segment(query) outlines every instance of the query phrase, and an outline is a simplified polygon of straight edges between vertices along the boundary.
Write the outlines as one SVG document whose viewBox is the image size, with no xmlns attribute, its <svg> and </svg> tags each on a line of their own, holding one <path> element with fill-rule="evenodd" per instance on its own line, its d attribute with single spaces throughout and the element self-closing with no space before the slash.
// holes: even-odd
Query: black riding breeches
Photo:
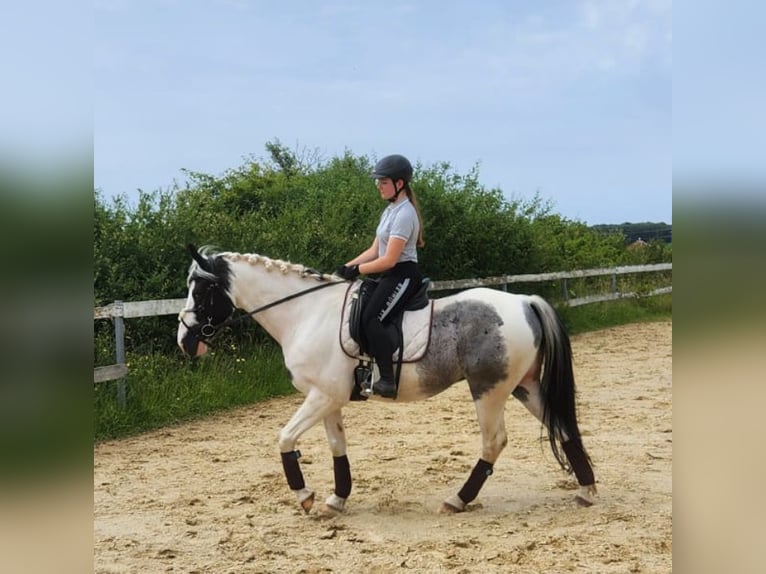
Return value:
<svg viewBox="0 0 766 574">
<path fill-rule="evenodd" d="M 390 323 L 390 319 L 398 314 L 403 308 L 406 303 L 421 287 L 422 277 L 416 262 L 403 262 L 398 264 L 381 276 L 377 287 L 366 304 L 362 316 L 362 322 L 367 338 L 371 353 L 375 358 L 380 370 L 381 376 L 393 379 L 392 355 L 396 349 L 395 327 Z"/>
</svg>

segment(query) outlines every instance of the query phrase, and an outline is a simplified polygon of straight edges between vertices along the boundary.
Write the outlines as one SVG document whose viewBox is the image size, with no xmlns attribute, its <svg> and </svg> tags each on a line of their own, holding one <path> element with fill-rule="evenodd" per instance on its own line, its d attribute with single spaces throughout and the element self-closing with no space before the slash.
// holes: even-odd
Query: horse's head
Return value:
<svg viewBox="0 0 766 574">
<path fill-rule="evenodd" d="M 179 326 L 177 336 L 177 342 L 182 351 L 192 357 L 204 354 L 207 350 L 209 341 L 232 315 L 235 308 L 229 294 L 231 274 L 228 262 L 220 256 L 210 255 L 203 249 L 203 254 L 191 244 L 187 246 L 193 258 L 187 281 L 188 287 L 188 295 L 185 308 L 179 313 Z"/>
</svg>

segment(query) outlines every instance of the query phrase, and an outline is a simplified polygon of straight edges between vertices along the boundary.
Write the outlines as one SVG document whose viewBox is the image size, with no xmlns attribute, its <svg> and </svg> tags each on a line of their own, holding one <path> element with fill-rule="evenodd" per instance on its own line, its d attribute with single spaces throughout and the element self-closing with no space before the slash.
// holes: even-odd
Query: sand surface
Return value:
<svg viewBox="0 0 766 574">
<path fill-rule="evenodd" d="M 277 434 L 302 401 L 298 394 L 131 438 L 98 444 L 94 448 L 94 571 L 99 574 L 130 573 L 389 572 L 403 568 L 416 572 L 512 572 L 663 573 L 672 571 L 672 322 L 626 325 L 572 337 L 581 431 L 595 466 L 599 494 L 596 505 L 583 509 L 574 503 L 576 480 L 560 471 L 545 441 L 541 443 L 539 423 L 515 400 L 510 399 L 505 412 L 509 442 L 478 498 L 461 515 L 438 514 L 442 501 L 461 487 L 479 456 L 480 438 L 475 412 L 465 382 L 428 401 L 399 405 L 374 402 L 352 403 L 343 411 L 354 484 L 345 514 L 331 518 L 303 514 L 287 486 L 278 453 Z M 333 490 L 332 460 L 321 425 L 304 434 L 299 444 L 307 484 L 317 491 L 317 508 Z"/>
</svg>

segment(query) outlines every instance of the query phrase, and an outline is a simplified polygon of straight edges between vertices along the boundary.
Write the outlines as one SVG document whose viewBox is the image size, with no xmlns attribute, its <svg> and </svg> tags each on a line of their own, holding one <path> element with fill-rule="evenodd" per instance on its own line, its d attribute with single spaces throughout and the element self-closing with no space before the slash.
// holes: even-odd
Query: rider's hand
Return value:
<svg viewBox="0 0 766 574">
<path fill-rule="evenodd" d="M 336 274 L 343 278 L 347 280 L 353 280 L 357 278 L 360 274 L 359 269 L 359 265 L 354 265 L 350 266 L 342 265 L 337 269 Z"/>
</svg>

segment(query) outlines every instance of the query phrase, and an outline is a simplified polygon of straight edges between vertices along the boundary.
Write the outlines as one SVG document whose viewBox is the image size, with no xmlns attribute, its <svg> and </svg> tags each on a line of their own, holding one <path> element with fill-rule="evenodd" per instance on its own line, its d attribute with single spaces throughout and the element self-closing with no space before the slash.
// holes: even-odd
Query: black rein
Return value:
<svg viewBox="0 0 766 574">
<path fill-rule="evenodd" d="M 246 317 L 250 317 L 258 313 L 293 299 L 324 288 L 346 282 L 347 281 L 333 281 L 335 282 L 325 283 L 297 292 L 278 300 L 257 308 L 253 311 L 247 312 L 247 314 L 234 319 L 229 319 L 220 325 L 222 327 L 227 326 Z"/>
<path fill-rule="evenodd" d="M 209 335 L 205 335 L 201 332 L 199 333 L 204 336 L 200 340 L 205 341 L 211 339 L 222 329 L 243 320 L 248 317 L 251 317 L 258 313 L 266 310 L 291 300 L 307 294 L 324 288 L 346 282 L 347 281 L 334 281 L 332 282 L 324 283 L 292 294 L 257 308 L 243 315 L 236 317 L 231 317 L 226 320 L 217 326 L 209 325 L 205 325 L 214 329 L 213 333 Z M 189 328 L 181 317 L 181 322 Z"/>
</svg>

